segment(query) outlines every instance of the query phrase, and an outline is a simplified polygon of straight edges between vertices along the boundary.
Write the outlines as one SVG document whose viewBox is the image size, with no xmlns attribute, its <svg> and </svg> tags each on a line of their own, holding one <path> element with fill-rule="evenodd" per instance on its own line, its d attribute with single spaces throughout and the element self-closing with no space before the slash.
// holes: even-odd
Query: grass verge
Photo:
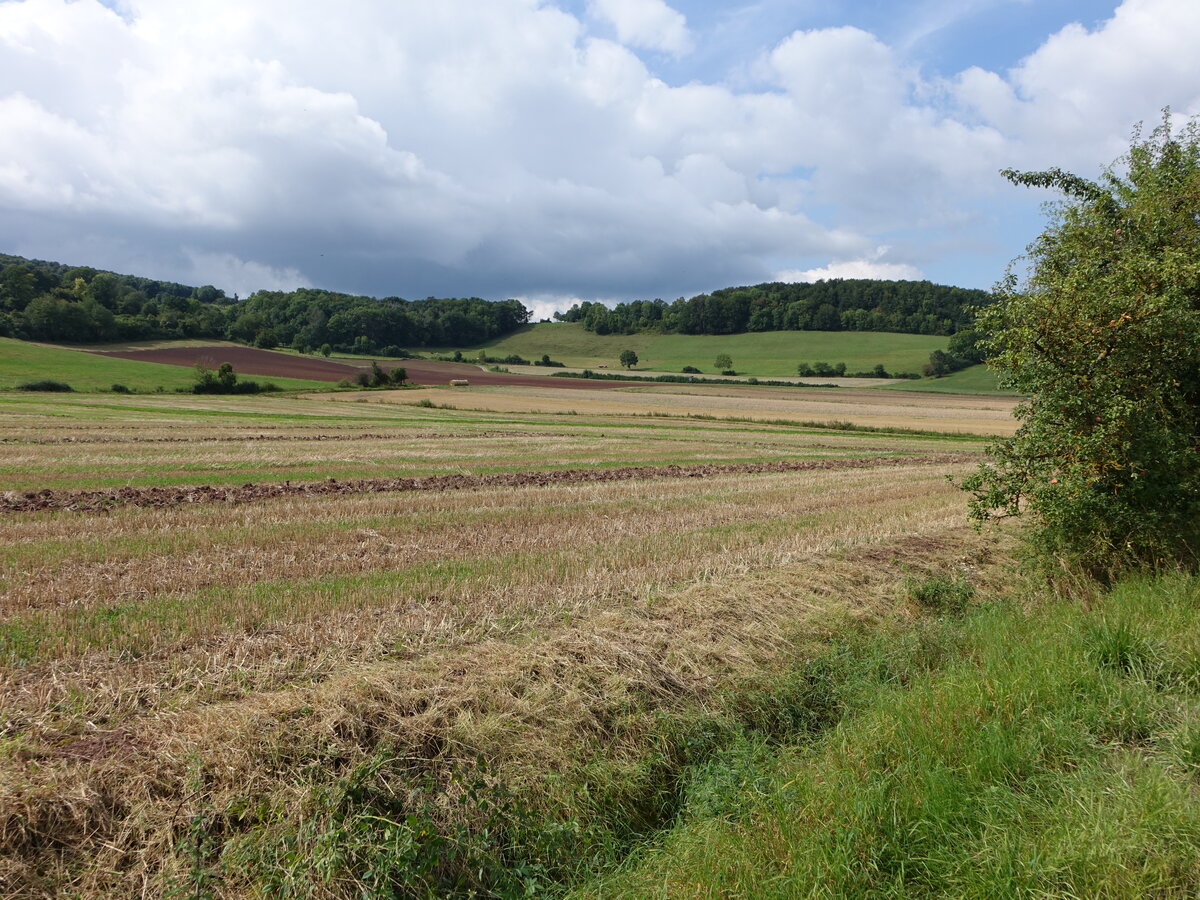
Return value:
<svg viewBox="0 0 1200 900">
<path fill-rule="evenodd" d="M 792 739 L 775 748 L 752 734 L 683 776 L 685 797 L 676 827 L 632 856 L 623 869 L 578 891 L 578 897 L 1192 897 L 1200 890 L 1200 711 L 1200 640 L 1194 627 L 1200 580 L 1168 578 L 1127 583 L 1089 606 L 1055 597 L 1026 610 L 1014 604 L 985 604 L 959 617 L 963 589 L 951 581 L 913 591 L 913 599 L 947 612 L 899 631 L 839 642 L 824 658 L 838 702 L 846 711 L 839 725 L 816 742 Z"/>
</svg>

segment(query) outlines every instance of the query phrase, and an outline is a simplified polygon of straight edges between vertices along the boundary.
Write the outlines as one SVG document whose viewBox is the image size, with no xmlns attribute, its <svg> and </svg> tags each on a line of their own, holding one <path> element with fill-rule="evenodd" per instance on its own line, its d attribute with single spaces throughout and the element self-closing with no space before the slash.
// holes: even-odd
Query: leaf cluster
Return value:
<svg viewBox="0 0 1200 900">
<path fill-rule="evenodd" d="M 1046 555 L 1099 576 L 1131 566 L 1195 563 L 1200 521 L 1200 376 L 1200 127 L 1194 119 L 1175 133 L 1168 113 L 1147 139 L 1136 132 L 1130 151 L 1096 183 L 1058 170 L 1031 173 L 1003 172 L 1015 184 L 1056 188 L 1068 198 L 1056 208 L 1052 223 L 1028 249 L 1029 275 L 1022 285 L 1011 270 L 997 290 L 998 302 L 979 313 L 979 328 L 991 335 L 989 360 L 1005 385 L 1029 396 L 1017 411 L 1023 422 L 1015 435 L 992 446 L 992 460 L 963 483 L 973 494 L 970 513 L 977 521 L 1028 511 L 1035 515 L 1034 541 Z"/>
</svg>

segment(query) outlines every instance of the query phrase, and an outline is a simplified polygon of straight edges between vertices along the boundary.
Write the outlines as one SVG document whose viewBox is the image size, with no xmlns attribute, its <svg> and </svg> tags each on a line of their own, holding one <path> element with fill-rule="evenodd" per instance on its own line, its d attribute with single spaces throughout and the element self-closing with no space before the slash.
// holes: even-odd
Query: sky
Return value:
<svg viewBox="0 0 1200 900">
<path fill-rule="evenodd" d="M 222 288 L 231 294 L 309 286 L 379 296 L 521 298 L 540 317 L 579 300 L 668 299 L 737 284 L 842 277 L 914 278 L 987 289 L 1044 226 L 1046 192 L 1012 186 L 998 170 L 1061 167 L 1092 178 L 1121 156 L 1138 121 L 1153 128 L 1168 105 L 1178 120 L 1200 113 L 1199 0 L 573 0 L 204 0 L 0 0 L 0 251 Z"/>
</svg>

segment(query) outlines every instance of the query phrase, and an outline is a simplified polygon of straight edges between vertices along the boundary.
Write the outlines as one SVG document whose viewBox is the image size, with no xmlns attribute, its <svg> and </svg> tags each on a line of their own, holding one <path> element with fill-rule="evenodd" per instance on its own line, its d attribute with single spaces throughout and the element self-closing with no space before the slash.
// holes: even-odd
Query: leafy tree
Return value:
<svg viewBox="0 0 1200 900">
<path fill-rule="evenodd" d="M 1011 271 L 1000 286 L 998 303 L 978 314 L 981 328 L 991 334 L 989 359 L 1005 385 L 1029 396 L 1017 409 L 1022 423 L 1014 437 L 993 444 L 990 460 L 962 484 L 974 495 L 969 507 L 975 520 L 1027 512 L 1033 516 L 1032 540 L 1044 554 L 1066 566 L 1104 578 L 1127 566 L 1195 565 L 1200 534 L 1200 127 L 1195 119 L 1174 133 L 1167 116 L 1147 139 L 1136 132 L 1129 152 L 1096 183 L 1060 170 L 1002 173 L 1014 184 L 1055 188 L 1065 196 L 1048 228 L 1028 247 L 1029 275 L 1022 286 Z"/>
<path fill-rule="evenodd" d="M 638 363 L 639 358 L 635 351 L 628 349 L 621 351 L 619 358 L 620 363 L 628 369 L 630 369 Z"/>
<path fill-rule="evenodd" d="M 722 353 L 717 355 L 715 362 L 715 367 L 719 370 L 727 370 L 732 368 L 733 364 L 731 357 L 728 353 Z"/>
</svg>

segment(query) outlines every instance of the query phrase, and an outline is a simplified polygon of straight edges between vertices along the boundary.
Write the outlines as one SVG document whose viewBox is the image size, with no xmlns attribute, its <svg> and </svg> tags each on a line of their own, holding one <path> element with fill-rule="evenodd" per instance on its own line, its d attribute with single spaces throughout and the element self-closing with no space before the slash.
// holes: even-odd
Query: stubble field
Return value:
<svg viewBox="0 0 1200 900">
<path fill-rule="evenodd" d="M 631 389 L 584 396 L 556 414 L 488 407 L 486 412 L 407 405 L 426 395 L 462 402 L 451 392 L 372 393 L 368 404 L 336 398 L 0 397 L 0 882 L 4 895 L 358 896 L 387 893 L 370 879 L 381 878 L 403 897 L 452 893 L 492 863 L 556 885 L 573 879 L 567 860 L 614 860 L 669 820 L 679 721 L 698 721 L 817 647 L 832 628 L 901 610 L 904 580 L 920 573 L 969 571 L 976 581 L 1002 577 L 1003 552 L 965 525 L 962 496 L 946 478 L 975 464 L 983 440 L 683 418 L 697 407 L 743 413 L 776 394 Z M 932 401 L 924 429 L 998 420 L 993 401 Z M 908 413 L 871 407 L 872 424 L 900 423 Z"/>
</svg>

